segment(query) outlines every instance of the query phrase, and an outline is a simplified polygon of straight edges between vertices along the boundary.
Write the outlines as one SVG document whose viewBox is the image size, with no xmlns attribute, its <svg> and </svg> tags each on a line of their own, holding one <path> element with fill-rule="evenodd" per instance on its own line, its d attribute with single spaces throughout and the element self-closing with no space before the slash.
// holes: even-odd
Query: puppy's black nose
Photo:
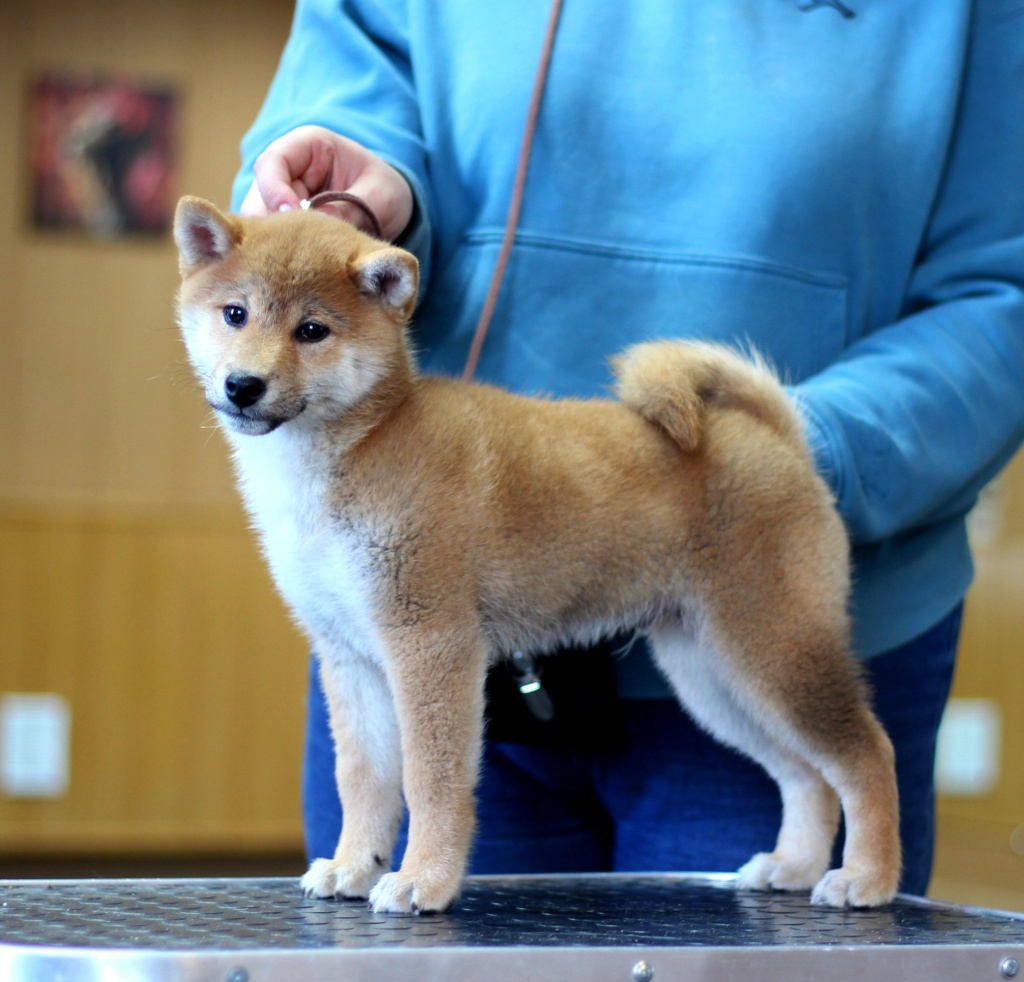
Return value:
<svg viewBox="0 0 1024 982">
<path fill-rule="evenodd" d="M 259 401 L 265 393 L 267 388 L 266 382 L 261 377 L 237 372 L 233 372 L 225 380 L 224 387 L 225 393 L 229 400 L 240 409 L 244 409 L 253 405 Z"/>
</svg>

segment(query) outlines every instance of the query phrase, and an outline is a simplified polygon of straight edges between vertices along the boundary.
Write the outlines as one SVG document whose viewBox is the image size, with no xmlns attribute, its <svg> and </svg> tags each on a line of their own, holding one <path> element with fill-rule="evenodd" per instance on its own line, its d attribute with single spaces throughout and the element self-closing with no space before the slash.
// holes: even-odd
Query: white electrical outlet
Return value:
<svg viewBox="0 0 1024 982">
<path fill-rule="evenodd" d="M 936 787 L 939 793 L 960 796 L 981 796 L 993 790 L 998 782 L 1000 770 L 1001 714 L 998 704 L 988 699 L 951 699 L 947 705 L 939 732 L 936 760 Z"/>
<path fill-rule="evenodd" d="M 69 781 L 71 711 L 67 699 L 56 693 L 5 693 L 0 698 L 0 792 L 8 797 L 59 798 L 66 793 Z"/>
</svg>

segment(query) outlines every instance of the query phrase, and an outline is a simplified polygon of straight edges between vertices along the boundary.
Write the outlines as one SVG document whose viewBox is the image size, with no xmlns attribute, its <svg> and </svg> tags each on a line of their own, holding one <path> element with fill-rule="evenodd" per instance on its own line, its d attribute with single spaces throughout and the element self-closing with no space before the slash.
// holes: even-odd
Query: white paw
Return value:
<svg viewBox="0 0 1024 982">
<path fill-rule="evenodd" d="M 810 902 L 817 905 L 841 908 L 848 907 L 870 907 L 881 906 L 890 902 L 896 893 L 895 885 L 885 882 L 883 878 L 868 872 L 859 872 L 843 867 L 826 873 L 813 889 Z"/>
<path fill-rule="evenodd" d="M 367 899 L 374 884 L 381 876 L 383 868 L 375 863 L 361 871 L 336 860 L 316 859 L 299 883 L 305 895 L 321 898 L 339 897 L 346 899 Z"/>
<path fill-rule="evenodd" d="M 400 871 L 383 875 L 370 893 L 369 900 L 372 911 L 380 913 L 432 913 L 447 910 L 454 901 L 458 893 L 458 882 L 453 886 L 430 884 L 424 878 L 412 877 Z"/>
<path fill-rule="evenodd" d="M 827 862 L 804 858 L 795 859 L 773 853 L 758 853 L 738 871 L 736 883 L 738 888 L 760 890 L 773 889 L 785 891 L 801 891 L 811 889 L 819 880 L 827 866 Z"/>
</svg>

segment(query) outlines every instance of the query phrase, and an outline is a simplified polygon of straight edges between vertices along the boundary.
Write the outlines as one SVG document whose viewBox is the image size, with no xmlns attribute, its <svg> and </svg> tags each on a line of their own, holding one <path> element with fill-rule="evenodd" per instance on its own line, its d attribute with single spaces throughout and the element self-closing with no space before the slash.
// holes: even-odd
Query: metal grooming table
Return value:
<svg viewBox="0 0 1024 982">
<path fill-rule="evenodd" d="M 889 908 L 841 911 L 810 906 L 805 895 L 735 891 L 729 875 L 589 875 L 469 879 L 459 904 L 445 915 L 400 916 L 372 914 L 364 904 L 303 898 L 294 879 L 0 881 L 0 978 L 6 982 L 401 982 L 572 982 L 692 982 L 709 979 L 718 982 L 899 982 L 981 982 L 1024 977 L 1024 915 L 972 909 L 901 896 Z"/>
</svg>

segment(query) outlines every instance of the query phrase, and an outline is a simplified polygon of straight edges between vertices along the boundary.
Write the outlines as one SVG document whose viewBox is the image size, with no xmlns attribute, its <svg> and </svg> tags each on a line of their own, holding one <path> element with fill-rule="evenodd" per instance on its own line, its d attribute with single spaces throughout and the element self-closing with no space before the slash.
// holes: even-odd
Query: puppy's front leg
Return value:
<svg viewBox="0 0 1024 982">
<path fill-rule="evenodd" d="M 393 663 L 392 682 L 401 733 L 405 796 L 410 815 L 409 840 L 400 871 L 383 876 L 369 895 L 374 911 L 425 912 L 446 910 L 456 898 L 465 869 L 474 823 L 473 795 L 481 753 L 486 649 L 477 624 L 454 627 L 425 626 L 392 638 Z"/>
<path fill-rule="evenodd" d="M 389 685 L 381 668 L 370 660 L 349 652 L 337 651 L 318 645 L 318 659 L 336 753 L 335 777 L 343 811 L 343 822 L 339 843 L 332 859 L 316 859 L 302 880 L 302 889 L 308 894 L 320 897 L 367 898 L 373 885 L 390 868 L 392 851 L 402 815 L 399 732 Z"/>
</svg>

